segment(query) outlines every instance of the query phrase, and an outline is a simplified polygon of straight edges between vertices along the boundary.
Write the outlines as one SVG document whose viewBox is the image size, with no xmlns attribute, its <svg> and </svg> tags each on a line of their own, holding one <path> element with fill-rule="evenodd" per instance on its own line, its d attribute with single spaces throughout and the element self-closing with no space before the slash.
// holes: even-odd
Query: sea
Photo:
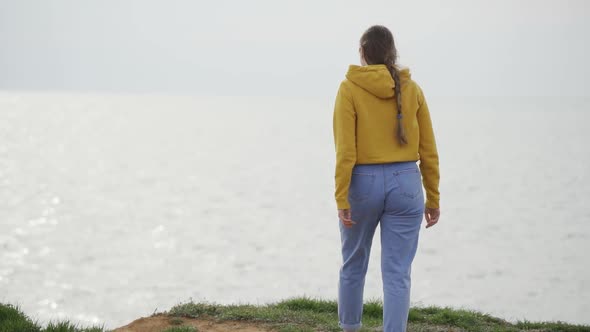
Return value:
<svg viewBox="0 0 590 332">
<path fill-rule="evenodd" d="M 205 96 L 42 91 L 1 91 L 0 96 L 0 302 L 14 304 L 40 324 L 67 319 L 82 326 L 101 325 L 111 329 L 190 300 L 222 304 L 267 304 L 299 296 L 336 300 L 339 268 L 341 264 L 339 222 L 333 197 L 335 157 L 332 128 L 333 96 L 321 97 Z M 428 101 L 440 157 L 441 218 L 436 226 L 421 229 L 418 250 L 412 267 L 411 304 L 416 307 L 433 305 L 480 311 L 511 321 L 560 321 L 590 325 L 590 97 L 488 96 L 482 97 L 428 97 Z M 366 301 L 382 299 L 379 232 L 375 234 L 364 294 Z"/>
</svg>

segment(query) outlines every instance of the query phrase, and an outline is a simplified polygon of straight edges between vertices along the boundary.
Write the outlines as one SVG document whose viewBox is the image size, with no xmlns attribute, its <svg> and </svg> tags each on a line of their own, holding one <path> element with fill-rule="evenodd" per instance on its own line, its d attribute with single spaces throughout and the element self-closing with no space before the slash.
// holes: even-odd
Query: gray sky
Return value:
<svg viewBox="0 0 590 332">
<path fill-rule="evenodd" d="M 410 67 L 414 78 L 429 95 L 469 96 L 474 95 L 529 95 L 588 96 L 590 21 L 590 1 L 546 0 L 363 1 L 307 0 L 290 1 L 268 0 L 233 1 L 129 0 L 0 0 L 0 90 L 99 90 L 129 92 L 156 92 L 213 95 L 333 95 L 349 64 L 358 64 L 358 40 L 363 31 L 372 24 L 384 24 L 394 32 L 401 63 Z"/>
</svg>

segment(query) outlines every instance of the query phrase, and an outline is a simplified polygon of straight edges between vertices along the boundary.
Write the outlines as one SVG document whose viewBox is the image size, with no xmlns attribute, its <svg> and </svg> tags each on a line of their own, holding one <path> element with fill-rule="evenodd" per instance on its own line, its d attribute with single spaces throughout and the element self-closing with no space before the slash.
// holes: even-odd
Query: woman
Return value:
<svg viewBox="0 0 590 332">
<path fill-rule="evenodd" d="M 417 248 L 420 226 L 424 215 L 427 222 L 426 228 L 436 225 L 439 218 L 439 159 L 428 107 L 422 88 L 411 78 L 409 67 L 402 68 L 396 63 L 397 53 L 392 33 L 385 26 L 375 25 L 365 31 L 361 38 L 359 51 L 362 66 L 350 65 L 345 79 L 340 84 L 334 107 L 333 128 L 336 152 L 335 191 L 341 237 L 343 262 L 340 271 L 338 287 L 338 303 L 339 325 L 345 331 L 358 331 L 362 325 L 363 292 L 373 236 L 378 222 L 380 225 L 383 290 L 383 332 L 401 332 L 406 330 L 410 301 L 411 267 Z M 422 184 L 426 192 L 425 200 Z"/>
</svg>

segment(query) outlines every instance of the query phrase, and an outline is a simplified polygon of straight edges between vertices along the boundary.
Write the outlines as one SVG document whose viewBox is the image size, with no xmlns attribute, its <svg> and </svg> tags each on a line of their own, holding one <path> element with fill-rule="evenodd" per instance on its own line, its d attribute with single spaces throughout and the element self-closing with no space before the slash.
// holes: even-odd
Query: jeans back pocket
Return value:
<svg viewBox="0 0 590 332">
<path fill-rule="evenodd" d="M 369 196 L 374 183 L 376 175 L 369 173 L 353 172 L 351 176 L 351 180 L 349 188 L 349 199 L 352 201 L 361 201 L 366 200 Z"/>
<path fill-rule="evenodd" d="M 423 193 L 422 184 L 422 177 L 419 168 L 415 167 L 416 168 L 398 170 L 393 172 L 395 180 L 399 186 L 398 188 L 401 195 L 410 199 L 414 199 L 418 197 Z"/>
</svg>

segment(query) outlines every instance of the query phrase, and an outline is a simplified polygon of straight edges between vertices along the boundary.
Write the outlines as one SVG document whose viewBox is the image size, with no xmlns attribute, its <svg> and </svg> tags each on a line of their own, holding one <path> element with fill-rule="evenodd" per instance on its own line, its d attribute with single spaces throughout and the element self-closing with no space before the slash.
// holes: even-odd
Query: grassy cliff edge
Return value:
<svg viewBox="0 0 590 332">
<path fill-rule="evenodd" d="M 236 329 L 244 331 L 277 331 L 281 332 L 342 331 L 338 328 L 337 301 L 317 299 L 308 297 L 295 297 L 278 302 L 264 305 L 238 304 L 227 305 L 205 302 L 196 303 L 192 301 L 176 305 L 169 310 L 139 319 L 128 325 L 112 330 L 116 332 L 144 332 L 158 331 L 165 332 L 230 331 Z M 590 332 L 590 326 L 569 324 L 564 322 L 545 322 L 519 321 L 512 323 L 482 312 L 448 307 L 427 306 L 411 308 L 409 317 L 408 332 L 451 331 L 495 332 L 512 331 L 543 331 Z M 51 322 L 45 327 L 41 327 L 37 322 L 30 319 L 16 306 L 9 304 L 0 304 L 0 332 L 108 332 L 103 326 L 79 327 L 69 321 Z M 365 302 L 363 313 L 363 331 L 382 331 L 382 303 L 375 301 Z"/>
</svg>

